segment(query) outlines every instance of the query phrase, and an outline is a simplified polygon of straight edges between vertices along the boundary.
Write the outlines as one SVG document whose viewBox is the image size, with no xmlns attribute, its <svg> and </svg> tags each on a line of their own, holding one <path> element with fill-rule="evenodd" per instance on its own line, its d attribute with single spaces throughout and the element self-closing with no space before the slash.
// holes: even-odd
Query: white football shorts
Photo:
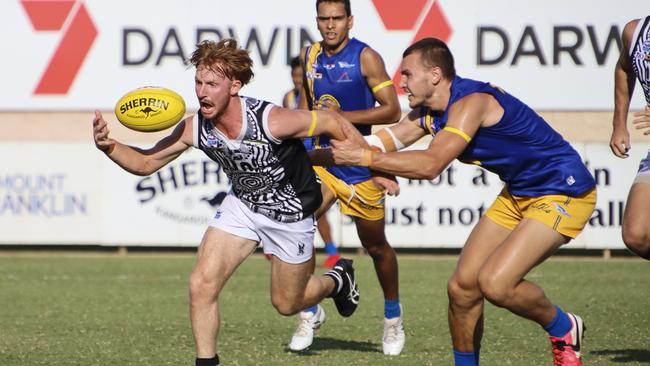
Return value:
<svg viewBox="0 0 650 366">
<path fill-rule="evenodd" d="M 650 183 L 650 151 L 649 149 L 647 156 L 640 161 L 639 167 L 634 183 Z"/>
<path fill-rule="evenodd" d="M 284 262 L 294 264 L 304 263 L 310 259 L 313 253 L 313 242 L 316 229 L 313 215 L 300 221 L 289 223 L 278 222 L 261 214 L 253 212 L 234 195 L 228 194 L 215 214 L 208 224 L 233 235 L 262 243 L 264 253 L 274 255 Z"/>
</svg>

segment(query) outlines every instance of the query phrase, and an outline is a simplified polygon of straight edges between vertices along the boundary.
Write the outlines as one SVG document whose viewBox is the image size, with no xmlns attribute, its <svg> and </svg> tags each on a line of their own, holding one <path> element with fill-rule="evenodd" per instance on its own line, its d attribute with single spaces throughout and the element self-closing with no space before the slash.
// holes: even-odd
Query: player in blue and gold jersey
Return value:
<svg viewBox="0 0 650 366">
<path fill-rule="evenodd" d="M 300 90 L 302 86 L 303 70 L 298 56 L 291 59 L 290 67 L 291 65 L 291 79 L 292 77 L 293 88 L 284 94 L 282 102 L 282 107 L 290 109 L 297 109 L 299 102 L 299 96 Z"/>
<path fill-rule="evenodd" d="M 370 135 L 372 125 L 394 123 L 399 120 L 401 113 L 395 88 L 385 69 L 381 56 L 366 44 L 349 36 L 353 23 L 349 0 L 316 0 L 317 27 L 323 39 L 302 50 L 300 55 L 305 75 L 300 101 L 301 107 L 314 110 L 325 109 L 339 112 L 347 119 L 364 135 Z M 366 167 L 334 167 L 328 168 L 314 167 L 322 183 L 323 203 L 317 214 L 325 211 L 338 199 L 342 213 L 352 217 L 362 244 L 372 258 L 377 276 L 384 294 L 384 332 L 382 340 L 382 351 L 389 356 L 401 354 L 405 339 L 402 323 L 402 312 L 398 289 L 398 269 L 395 253 L 385 237 L 384 207 L 385 191 L 375 183 L 383 177 L 373 177 Z M 297 351 L 307 348 L 313 342 L 313 332 L 324 320 L 324 312 L 321 306 L 314 306 L 300 314 L 300 321 L 289 345 L 290 349 Z M 314 152 L 329 145 L 329 140 L 325 135 L 313 139 Z M 336 248 L 325 248 L 329 251 Z"/>
<path fill-rule="evenodd" d="M 347 142 L 333 142 L 336 163 L 366 166 L 387 173 L 414 179 L 434 179 L 455 159 L 480 166 L 498 175 L 505 184 L 501 193 L 473 230 L 463 248 L 455 271 L 448 283 L 449 309 L 448 315 L 456 366 L 478 365 L 483 326 L 483 309 L 485 300 L 541 325 L 550 335 L 555 365 L 580 365 L 580 348 L 584 327 L 580 317 L 563 311 L 549 300 L 539 286 L 525 279 L 527 274 L 564 244 L 579 234 L 592 214 L 596 200 L 595 182 L 576 151 L 535 112 L 513 96 L 490 84 L 462 78 L 456 75 L 453 57 L 445 42 L 432 38 L 425 38 L 413 44 L 404 52 L 401 69 L 401 86 L 407 94 L 412 111 L 397 125 L 380 131 L 374 136 L 388 153 L 365 149 Z M 410 145 L 426 134 L 435 136 L 426 150 L 394 151 L 404 145 Z"/>
<path fill-rule="evenodd" d="M 299 57 L 297 56 L 292 59 L 290 64 L 291 68 L 291 75 L 293 86 L 293 88 L 284 94 L 282 104 L 284 108 L 293 109 L 297 109 L 299 106 L 299 101 L 300 91 L 302 87 L 302 82 L 304 74 Z M 331 231 L 331 227 L 327 218 L 326 212 L 321 212 L 319 217 L 317 219 L 317 228 L 320 236 L 325 244 L 326 251 L 328 251 L 328 258 L 322 266 L 329 269 L 340 259 Z M 309 137 L 303 139 L 303 143 L 307 148 L 311 148 L 313 138 Z"/>
</svg>

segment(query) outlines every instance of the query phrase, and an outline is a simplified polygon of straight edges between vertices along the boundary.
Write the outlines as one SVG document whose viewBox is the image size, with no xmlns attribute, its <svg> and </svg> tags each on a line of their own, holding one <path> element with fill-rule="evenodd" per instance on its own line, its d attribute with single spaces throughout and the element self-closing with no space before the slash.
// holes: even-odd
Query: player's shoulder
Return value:
<svg viewBox="0 0 650 366">
<path fill-rule="evenodd" d="M 362 70 L 366 70 L 375 69 L 379 72 L 385 69 L 383 58 L 381 56 L 376 50 L 369 46 L 367 46 L 361 50 L 359 58 L 362 66 Z"/>
<path fill-rule="evenodd" d="M 627 48 L 631 47 L 631 44 L 633 40 L 635 30 L 639 24 L 639 23 L 644 19 L 641 18 L 637 19 L 633 19 L 627 22 L 623 28 L 622 34 L 621 37 L 625 48 Z"/>
<path fill-rule="evenodd" d="M 299 58 L 302 66 L 303 65 L 306 58 L 307 53 L 311 51 L 318 50 L 320 49 L 320 42 L 315 42 L 313 43 L 302 47 L 299 52 Z"/>
<path fill-rule="evenodd" d="M 448 111 L 449 115 L 472 113 L 479 113 L 479 114 L 487 112 L 494 107 L 498 103 L 493 95 L 485 92 L 472 92 L 460 98 L 451 104 Z"/>
<path fill-rule="evenodd" d="M 644 18 L 635 18 L 637 19 L 632 19 L 627 22 L 624 27 L 624 29 L 630 28 L 634 29 L 638 24 L 641 20 L 646 19 Z"/>
<path fill-rule="evenodd" d="M 293 116 L 294 114 L 292 109 L 286 107 L 273 104 L 270 108 L 268 115 L 268 120 L 270 121 L 281 120 Z"/>
<path fill-rule="evenodd" d="M 288 103 L 292 96 L 293 91 L 292 90 L 288 90 L 283 96 L 282 101 L 282 106 L 286 108 L 288 107 Z"/>
<path fill-rule="evenodd" d="M 364 57 L 381 58 L 380 54 L 373 48 L 370 46 L 366 45 L 361 51 L 361 55 L 362 59 Z"/>
</svg>

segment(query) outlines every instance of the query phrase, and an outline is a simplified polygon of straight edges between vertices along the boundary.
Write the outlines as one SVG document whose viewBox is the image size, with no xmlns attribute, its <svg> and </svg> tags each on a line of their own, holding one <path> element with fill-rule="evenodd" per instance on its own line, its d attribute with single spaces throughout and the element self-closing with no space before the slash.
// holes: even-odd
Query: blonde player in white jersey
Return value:
<svg viewBox="0 0 650 366">
<path fill-rule="evenodd" d="M 625 25 L 622 38 L 623 46 L 615 70 L 615 107 L 613 119 L 613 130 L 610 142 L 610 147 L 615 155 L 620 158 L 628 158 L 627 153 L 631 147 L 630 135 L 627 126 L 627 120 L 630 101 L 635 85 L 635 79 L 638 79 L 645 95 L 646 105 L 643 111 L 635 113 L 632 122 L 636 129 L 645 129 L 644 135 L 650 135 L 650 15 L 643 18 L 632 20 Z M 641 160 L 638 172 L 628 196 L 623 220 L 622 231 L 623 241 L 630 250 L 645 259 L 650 260 L 650 150 L 648 156 Z"/>
</svg>

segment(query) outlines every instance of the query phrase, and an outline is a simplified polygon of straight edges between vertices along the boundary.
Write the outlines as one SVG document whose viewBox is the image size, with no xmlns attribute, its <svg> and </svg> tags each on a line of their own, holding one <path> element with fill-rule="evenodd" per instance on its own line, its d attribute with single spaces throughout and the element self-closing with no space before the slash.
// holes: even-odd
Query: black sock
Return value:
<svg viewBox="0 0 650 366">
<path fill-rule="evenodd" d="M 209 358 L 196 358 L 195 362 L 195 366 L 219 366 L 219 359 L 218 355 L 213 356 L 215 357 Z"/>
<path fill-rule="evenodd" d="M 327 297 L 334 297 L 338 294 L 342 287 L 342 281 L 343 281 L 341 276 L 337 271 L 333 270 L 329 270 L 329 271 L 324 274 L 324 275 L 329 277 L 333 279 L 335 283 L 335 285 L 332 291 Z"/>
</svg>

